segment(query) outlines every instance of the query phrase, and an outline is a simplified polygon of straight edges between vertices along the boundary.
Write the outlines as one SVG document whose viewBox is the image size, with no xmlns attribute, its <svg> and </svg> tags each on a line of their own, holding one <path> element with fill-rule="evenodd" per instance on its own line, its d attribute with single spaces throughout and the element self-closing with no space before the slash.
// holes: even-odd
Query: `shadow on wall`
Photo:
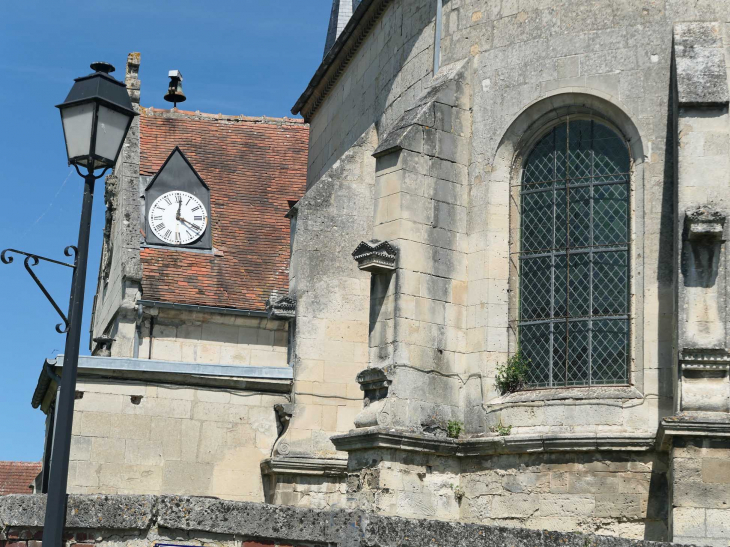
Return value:
<svg viewBox="0 0 730 547">
<path fill-rule="evenodd" d="M 672 412 L 672 408 L 662 408 L 661 399 L 673 401 L 673 386 L 672 382 L 674 333 L 676 328 L 674 320 L 674 271 L 675 267 L 674 250 L 674 226 L 675 222 L 674 199 L 674 191 L 676 184 L 676 158 L 675 143 L 676 119 L 673 110 L 673 74 L 670 79 L 668 91 L 665 151 L 661 200 L 658 253 L 657 258 L 658 308 L 657 334 L 656 338 L 658 363 L 658 394 L 661 403 L 657 405 L 657 422 Z"/>
<path fill-rule="evenodd" d="M 684 283 L 687 287 L 710 288 L 716 284 L 719 268 L 719 264 L 722 244 L 719 242 L 708 242 L 688 241 L 687 237 L 683 237 L 684 244 L 682 251 L 682 271 L 684 278 Z"/>
</svg>

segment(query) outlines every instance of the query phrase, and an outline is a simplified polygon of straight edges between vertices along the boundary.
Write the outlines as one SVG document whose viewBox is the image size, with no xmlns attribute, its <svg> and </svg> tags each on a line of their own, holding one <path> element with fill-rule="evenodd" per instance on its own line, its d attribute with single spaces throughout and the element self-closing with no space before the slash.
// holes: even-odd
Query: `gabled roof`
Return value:
<svg viewBox="0 0 730 547">
<path fill-rule="evenodd" d="M 141 249 L 143 298 L 152 301 L 264 311 L 267 299 L 273 291 L 288 292 L 288 271 L 290 251 L 289 222 L 285 217 L 290 207 L 288 201 L 299 199 L 305 192 L 309 128 L 302 120 L 213 115 L 174 110 L 140 109 L 140 176 L 154 176 L 176 146 L 184 150 L 186 158 L 210 188 L 211 196 L 210 215 L 214 252 L 197 252 L 158 248 Z"/>
<path fill-rule="evenodd" d="M 12 494 L 31 494 L 33 490 L 31 486 L 42 469 L 42 462 L 0 461 L 0 496 Z"/>
<path fill-rule="evenodd" d="M 179 146 L 175 146 L 168 157 L 157 172 L 146 186 L 146 190 L 149 190 L 154 184 L 158 178 L 158 176 L 164 172 L 168 164 L 176 154 L 180 156 L 185 163 L 189 167 L 192 174 L 200 183 L 203 186 L 209 190 L 208 186 L 182 151 Z"/>
</svg>

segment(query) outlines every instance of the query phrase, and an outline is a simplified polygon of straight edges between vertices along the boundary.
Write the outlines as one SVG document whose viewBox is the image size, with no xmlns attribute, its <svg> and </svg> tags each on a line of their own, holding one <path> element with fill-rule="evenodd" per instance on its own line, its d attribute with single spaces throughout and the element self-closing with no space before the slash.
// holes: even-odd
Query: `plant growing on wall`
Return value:
<svg viewBox="0 0 730 547">
<path fill-rule="evenodd" d="M 503 425 L 500 418 L 500 423 L 492 427 L 491 431 L 495 433 L 499 436 L 507 436 L 511 434 L 512 425 L 507 426 Z"/>
<path fill-rule="evenodd" d="M 525 358 L 522 353 L 520 348 L 518 347 L 517 351 L 508 359 L 505 365 L 497 366 L 496 384 L 502 395 L 518 391 L 525 386 L 530 359 Z"/>
<path fill-rule="evenodd" d="M 447 437 L 455 439 L 459 437 L 464 428 L 463 422 L 452 420 L 447 422 Z"/>
<path fill-rule="evenodd" d="M 460 486 L 451 484 L 451 487 L 454 493 L 455 499 L 456 499 L 458 503 L 460 503 L 465 495 L 465 493 L 464 489 Z"/>
</svg>

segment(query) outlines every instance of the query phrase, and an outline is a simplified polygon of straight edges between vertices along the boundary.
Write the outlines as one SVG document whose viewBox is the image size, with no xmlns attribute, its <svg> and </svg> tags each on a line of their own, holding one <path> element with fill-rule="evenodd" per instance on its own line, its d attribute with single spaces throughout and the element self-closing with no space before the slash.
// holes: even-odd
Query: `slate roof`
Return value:
<svg viewBox="0 0 730 547">
<path fill-rule="evenodd" d="M 211 190 L 211 209 L 210 214 L 214 253 L 199 253 L 174 249 L 145 248 L 141 250 L 143 298 L 152 301 L 264 311 L 266 301 L 272 291 L 287 292 L 290 249 L 290 222 L 285 216 L 290 207 L 288 201 L 297 201 L 305 193 L 309 128 L 302 120 L 290 119 L 236 117 L 154 109 L 140 109 L 140 175 L 150 176 L 156 173 L 175 146 L 179 146 Z"/>
<path fill-rule="evenodd" d="M 42 466 L 41 462 L 0 461 L 0 496 L 12 494 L 32 494 L 31 485 L 41 471 Z"/>
</svg>

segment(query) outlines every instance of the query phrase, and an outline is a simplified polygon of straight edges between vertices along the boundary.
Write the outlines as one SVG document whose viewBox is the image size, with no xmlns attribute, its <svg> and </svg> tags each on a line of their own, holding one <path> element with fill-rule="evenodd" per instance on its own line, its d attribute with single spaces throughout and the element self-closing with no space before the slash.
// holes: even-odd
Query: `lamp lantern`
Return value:
<svg viewBox="0 0 730 547">
<path fill-rule="evenodd" d="M 94 72 L 89 75 L 77 78 L 64 102 L 58 105 L 61 115 L 69 165 L 82 166 L 92 171 L 98 168 L 114 167 L 126 135 L 136 114 L 125 85 L 109 74 L 115 70 L 112 64 L 97 62 L 90 65 Z"/>
</svg>

